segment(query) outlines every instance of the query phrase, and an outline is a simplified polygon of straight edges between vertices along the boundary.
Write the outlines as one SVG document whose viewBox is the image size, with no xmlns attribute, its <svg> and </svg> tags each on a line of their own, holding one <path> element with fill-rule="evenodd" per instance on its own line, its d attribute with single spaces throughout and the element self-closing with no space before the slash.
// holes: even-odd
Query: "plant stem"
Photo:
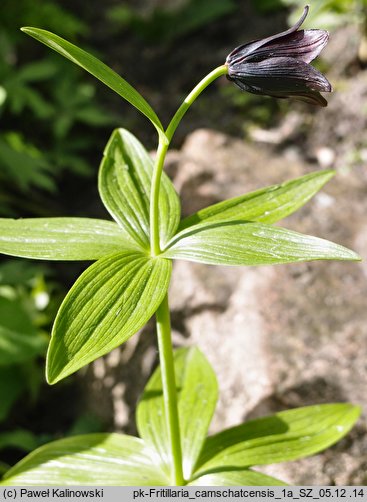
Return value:
<svg viewBox="0 0 367 502">
<path fill-rule="evenodd" d="M 172 459 L 171 481 L 172 485 L 180 486 L 184 485 L 181 442 L 177 398 L 172 341 L 171 336 L 170 314 L 167 293 L 156 313 L 158 344 L 161 369 L 163 394 L 166 420 Z M 222 65 L 211 72 L 194 88 L 181 105 L 170 122 L 165 132 L 166 136 L 160 135 L 152 178 L 150 202 L 150 234 L 151 256 L 155 257 L 161 254 L 159 235 L 159 198 L 161 178 L 166 154 L 174 133 L 181 120 L 191 105 L 206 87 L 218 77 L 227 73 L 227 67 Z"/>
<path fill-rule="evenodd" d="M 226 65 L 221 65 L 215 69 L 211 72 L 199 82 L 185 99 L 175 114 L 171 121 L 166 130 L 166 135 L 169 142 L 170 142 L 176 129 L 183 117 L 186 112 L 193 103 L 197 98 L 206 88 L 212 82 L 219 77 L 228 73 L 228 69 Z"/>
<path fill-rule="evenodd" d="M 206 88 L 209 84 L 222 75 L 227 74 L 228 70 L 227 65 L 223 65 L 216 68 L 201 80 L 189 94 L 185 99 L 170 122 L 165 132 L 166 136 L 159 136 L 159 143 L 156 156 L 152 179 L 150 203 L 150 243 L 152 256 L 158 256 L 161 252 L 159 237 L 159 196 L 161 176 L 167 151 L 175 131 L 183 117 L 189 108 L 197 98 Z"/>
<path fill-rule="evenodd" d="M 169 146 L 169 142 L 164 142 L 160 136 L 156 157 L 152 179 L 150 205 L 150 233 L 151 255 L 154 256 L 158 256 L 161 252 L 159 237 L 159 202 L 160 184 L 162 172 L 166 154 Z"/>
<path fill-rule="evenodd" d="M 156 313 L 158 344 L 159 350 L 164 401 L 166 420 L 171 450 L 172 462 L 171 481 L 172 485 L 181 486 L 184 484 L 182 465 L 182 455 L 179 422 L 175 376 L 173 352 L 171 336 L 170 316 L 167 293 Z"/>
</svg>

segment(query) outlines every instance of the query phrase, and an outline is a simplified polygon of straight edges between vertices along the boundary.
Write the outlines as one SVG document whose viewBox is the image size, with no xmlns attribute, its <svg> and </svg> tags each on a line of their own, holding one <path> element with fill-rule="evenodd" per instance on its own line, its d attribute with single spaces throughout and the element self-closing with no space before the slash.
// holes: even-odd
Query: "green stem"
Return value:
<svg viewBox="0 0 367 502">
<path fill-rule="evenodd" d="M 177 399 L 173 351 L 171 336 L 170 315 L 168 301 L 167 293 L 156 313 L 158 344 L 159 350 L 164 401 L 166 420 L 169 438 L 169 443 L 171 447 L 172 466 L 171 477 L 171 482 L 173 485 L 180 486 L 184 485 L 182 465 L 182 456 L 180 432 Z"/>
<path fill-rule="evenodd" d="M 186 112 L 197 98 L 206 88 L 210 84 L 217 78 L 227 73 L 228 69 L 226 65 L 222 65 L 211 72 L 199 82 L 182 103 L 169 124 L 165 132 L 165 136 L 159 135 L 159 143 L 154 168 L 151 187 L 150 208 L 150 238 L 151 252 L 152 256 L 158 256 L 161 252 L 159 238 L 159 196 L 161 176 L 167 151 L 175 131 Z"/>
<path fill-rule="evenodd" d="M 160 135 L 152 179 L 150 205 L 150 233 L 151 255 L 154 256 L 158 256 L 161 252 L 159 236 L 159 198 L 161 177 L 166 154 L 170 143 L 163 141 Z"/>
<path fill-rule="evenodd" d="M 168 300 L 167 293 L 156 313 L 157 332 L 161 369 L 163 395 L 167 427 L 172 460 L 171 483 L 177 486 L 181 486 L 185 483 L 183 475 L 181 442 L 178 409 L 175 376 L 173 350 L 171 336 L 170 316 Z M 150 205 L 150 235 L 151 255 L 156 258 L 161 252 L 159 237 L 159 197 L 161 178 L 166 154 L 174 133 L 181 120 L 191 105 L 206 87 L 218 77 L 227 73 L 227 67 L 222 65 L 211 72 L 194 88 L 181 105 L 169 124 L 165 134 L 159 136 L 159 143 L 152 178 Z"/>
<path fill-rule="evenodd" d="M 197 98 L 206 88 L 210 84 L 219 77 L 228 73 L 228 69 L 226 65 L 223 65 L 218 67 L 211 72 L 199 82 L 186 98 L 181 105 L 175 114 L 167 128 L 166 133 L 167 138 L 169 142 L 170 142 L 176 129 L 183 117 L 186 112 L 193 103 Z"/>
</svg>

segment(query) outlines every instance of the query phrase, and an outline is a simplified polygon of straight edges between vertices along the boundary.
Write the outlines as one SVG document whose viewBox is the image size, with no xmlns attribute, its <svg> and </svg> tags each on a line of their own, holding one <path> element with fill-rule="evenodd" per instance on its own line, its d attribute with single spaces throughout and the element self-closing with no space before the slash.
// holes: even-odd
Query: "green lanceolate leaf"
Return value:
<svg viewBox="0 0 367 502">
<path fill-rule="evenodd" d="M 326 240 L 298 233 L 282 228 L 260 223 L 236 220 L 227 222 L 213 223 L 203 223 L 187 228 L 176 235 L 169 243 L 163 255 L 167 258 L 176 259 L 185 259 L 191 261 L 217 265 L 257 265 L 276 264 L 315 260 L 360 260 L 359 256 L 351 250 Z"/>
<path fill-rule="evenodd" d="M 200 222 L 219 222 L 233 220 L 243 220 L 254 221 L 271 224 L 276 222 L 295 212 L 320 190 L 324 184 L 334 176 L 335 172 L 331 170 L 325 170 L 308 174 L 299 178 L 277 185 L 273 185 L 241 196 L 226 200 L 203 209 L 181 221 L 179 229 L 182 230 Z"/>
<path fill-rule="evenodd" d="M 45 30 L 31 27 L 23 27 L 22 31 L 54 50 L 63 56 L 84 69 L 106 85 L 126 100 L 136 108 L 150 120 L 156 128 L 160 135 L 164 136 L 164 131 L 162 125 L 155 112 L 143 97 L 125 80 L 109 67 L 92 55 L 60 37 L 52 33 Z"/>
<path fill-rule="evenodd" d="M 142 253 L 123 251 L 124 252 L 102 258 L 86 270 L 75 283 L 63 301 L 55 321 L 47 358 L 47 376 L 49 383 L 55 383 L 65 377 L 126 341 L 142 327 L 156 311 L 167 291 L 171 272 L 171 261 L 163 259 L 152 259 Z"/>
<path fill-rule="evenodd" d="M 6 486 L 14 485 L 29 486 L 35 485 L 46 486 L 88 485 L 113 486 L 165 485 L 169 484 L 163 473 L 156 466 L 153 453 L 147 448 L 142 440 L 128 435 L 96 433 L 58 440 L 42 446 L 30 454 L 8 471 L 0 484 Z"/>
<path fill-rule="evenodd" d="M 218 391 L 216 378 L 212 368 L 201 352 L 196 348 L 176 350 L 175 357 L 175 369 L 178 399 L 179 419 L 181 435 L 184 475 L 185 479 L 189 479 L 207 434 L 208 429 L 216 404 Z M 164 408 L 160 368 L 158 368 L 149 381 L 137 409 L 137 424 L 140 436 L 154 449 L 159 453 L 162 468 L 169 476 L 170 468 L 170 447 L 168 438 Z"/>
<path fill-rule="evenodd" d="M 139 249 L 136 243 L 114 222 L 85 218 L 77 218 L 57 217 L 57 218 L 0 219 L 0 252 L 9 255 L 29 258 L 51 260 L 94 260 L 106 255 L 116 253 L 124 249 Z"/>
<path fill-rule="evenodd" d="M 360 408 L 349 404 L 337 403 L 305 407 L 281 412 L 271 416 L 251 421 L 224 431 L 208 438 L 203 448 L 202 453 L 197 465 L 196 472 L 202 474 L 207 473 L 218 468 L 222 470 L 225 466 L 241 468 L 257 465 L 268 464 L 299 459 L 319 452 L 330 446 L 346 435 L 357 420 L 360 414 Z"/>
<path fill-rule="evenodd" d="M 188 484 L 190 486 L 283 486 L 287 484 L 270 476 L 248 469 L 230 469 L 219 469 L 214 472 L 200 476 Z"/>
<path fill-rule="evenodd" d="M 123 129 L 117 129 L 113 133 L 105 149 L 99 173 L 99 189 L 102 200 L 107 209 L 123 230 L 131 236 L 141 247 L 149 248 L 149 207 L 151 180 L 153 169 L 153 161 L 143 146 L 131 133 Z M 163 247 L 174 234 L 178 226 L 180 217 L 180 201 L 169 178 L 163 172 L 159 201 L 161 246 Z"/>
</svg>

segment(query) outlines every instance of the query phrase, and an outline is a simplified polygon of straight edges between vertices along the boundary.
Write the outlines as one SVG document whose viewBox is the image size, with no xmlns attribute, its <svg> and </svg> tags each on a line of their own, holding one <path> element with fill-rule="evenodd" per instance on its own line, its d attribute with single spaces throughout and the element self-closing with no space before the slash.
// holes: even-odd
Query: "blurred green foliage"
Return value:
<svg viewBox="0 0 367 502">
<path fill-rule="evenodd" d="M 324 29 L 332 30 L 340 26 L 351 23 L 358 24 L 362 21 L 364 17 L 363 13 L 367 5 L 366 0 L 312 0 L 310 12 L 304 27 L 309 28 L 313 26 L 317 26 Z M 298 0 L 283 0 L 284 4 L 294 9 L 290 17 L 289 22 L 293 24 L 297 19 L 298 13 L 297 15 L 296 10 L 301 11 L 305 3 Z"/>
<path fill-rule="evenodd" d="M 79 176 L 92 175 L 96 166 L 90 166 L 87 159 L 89 150 L 94 148 L 96 133 L 102 127 L 110 127 L 118 123 L 117 115 L 99 103 L 94 82 L 88 82 L 78 70 L 66 64 L 64 60 L 45 50 L 43 59 L 34 60 L 29 45 L 29 41 L 18 29 L 23 25 L 37 25 L 63 34 L 72 40 L 89 32 L 87 25 L 56 2 L 49 0 L 21 0 L 17 2 L 3 0 L 1 8 L 0 31 L 0 118 L 1 122 L 0 143 L 0 216 L 17 216 L 20 207 L 26 213 L 43 214 L 45 210 L 34 202 L 30 207 L 25 200 L 34 189 L 39 189 L 50 196 L 57 191 L 58 181 L 63 171 L 70 171 Z M 79 128 L 78 136 L 73 134 L 75 127 L 80 124 L 85 125 L 85 129 Z"/>
<path fill-rule="evenodd" d="M 310 0 L 308 3 L 304 0 L 253 0 L 253 3 L 257 10 L 263 13 L 268 13 L 285 7 L 290 8 L 289 24 L 292 25 L 298 20 L 303 9 L 307 3 L 310 5 L 310 10 L 306 20 L 303 26 L 306 28 L 317 27 L 324 29 L 334 29 L 344 24 L 363 22 L 367 5 L 367 0 Z"/>
<path fill-rule="evenodd" d="M 14 409 L 16 403 L 22 401 L 31 404 L 37 402 L 41 385 L 44 380 L 43 371 L 44 358 L 49 338 L 48 329 L 61 299 L 59 294 L 54 294 L 59 290 L 59 286 L 51 281 L 45 282 L 45 276 L 51 276 L 47 267 L 17 260 L 8 260 L 0 264 L 0 416 L 0 449 L 13 448 L 30 451 L 39 445 L 39 440 L 31 431 L 20 428 L 7 430 L 7 419 Z M 0 464 L 0 471 L 6 469 L 6 464 Z M 38 364 L 41 357 L 42 364 Z"/>
<path fill-rule="evenodd" d="M 106 10 L 106 16 L 115 30 L 124 27 L 128 27 L 132 29 L 141 36 L 144 40 L 162 43 L 167 43 L 188 34 L 192 31 L 207 25 L 211 22 L 233 12 L 236 8 L 235 0 L 188 0 L 185 2 L 179 2 L 178 6 L 173 7 L 168 4 L 164 7 L 148 8 L 143 12 L 135 7 L 130 5 L 126 2 L 121 2 L 117 5 L 112 6 Z"/>
</svg>

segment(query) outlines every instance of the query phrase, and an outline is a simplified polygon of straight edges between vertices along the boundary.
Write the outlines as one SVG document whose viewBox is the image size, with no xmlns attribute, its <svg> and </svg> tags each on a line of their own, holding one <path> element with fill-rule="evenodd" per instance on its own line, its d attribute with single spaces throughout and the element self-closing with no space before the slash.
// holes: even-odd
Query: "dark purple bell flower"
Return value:
<svg viewBox="0 0 367 502">
<path fill-rule="evenodd" d="M 309 64 L 312 60 L 316 58 L 327 43 L 329 36 L 327 31 L 314 29 L 310 30 L 298 30 L 309 12 L 309 6 L 306 6 L 300 20 L 291 28 L 281 33 L 263 39 L 250 42 L 238 47 L 230 53 L 226 60 L 228 71 L 227 78 L 235 83 L 243 90 L 256 94 L 267 95 L 279 98 L 295 98 L 315 105 L 326 106 L 327 102 L 319 92 L 331 92 L 332 88 L 327 79 L 317 70 Z"/>
</svg>

